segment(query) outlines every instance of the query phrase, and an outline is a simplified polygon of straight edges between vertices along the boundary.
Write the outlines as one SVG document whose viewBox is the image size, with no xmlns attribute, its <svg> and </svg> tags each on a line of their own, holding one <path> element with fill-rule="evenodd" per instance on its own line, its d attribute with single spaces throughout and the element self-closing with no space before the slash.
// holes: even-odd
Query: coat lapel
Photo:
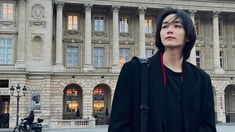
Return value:
<svg viewBox="0 0 235 132">
<path fill-rule="evenodd" d="M 183 112 L 184 124 L 185 132 L 192 132 L 194 131 L 194 127 L 195 109 L 196 109 L 195 107 L 196 105 L 195 104 L 199 102 L 198 98 L 200 95 L 200 84 L 196 75 L 192 69 L 192 66 L 189 66 L 192 64 L 190 64 L 185 61 L 184 60 L 183 67 L 183 76 L 182 93 L 182 108 Z"/>
</svg>

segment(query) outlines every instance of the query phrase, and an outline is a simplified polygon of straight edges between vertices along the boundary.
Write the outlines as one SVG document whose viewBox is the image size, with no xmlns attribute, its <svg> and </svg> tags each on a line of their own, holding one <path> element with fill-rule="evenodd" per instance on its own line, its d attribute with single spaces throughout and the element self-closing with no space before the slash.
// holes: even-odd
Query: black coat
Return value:
<svg viewBox="0 0 235 132">
<path fill-rule="evenodd" d="M 183 63 L 183 73 L 182 92 L 182 96 L 183 124 L 184 132 L 216 132 L 215 123 L 215 119 L 214 104 L 211 80 L 208 74 L 199 68 L 185 61 Z M 136 60 L 131 60 L 124 65 L 120 73 L 117 84 L 113 100 L 110 122 L 108 132 L 140 132 L 140 69 L 140 65 Z M 160 54 L 159 52 L 152 56 L 149 60 L 150 66 L 148 76 L 148 104 L 150 108 L 148 115 L 148 132 L 168 132 L 166 127 L 163 124 L 164 115 L 167 114 L 164 110 L 164 82 L 163 75 L 161 67 L 160 58 Z"/>
</svg>

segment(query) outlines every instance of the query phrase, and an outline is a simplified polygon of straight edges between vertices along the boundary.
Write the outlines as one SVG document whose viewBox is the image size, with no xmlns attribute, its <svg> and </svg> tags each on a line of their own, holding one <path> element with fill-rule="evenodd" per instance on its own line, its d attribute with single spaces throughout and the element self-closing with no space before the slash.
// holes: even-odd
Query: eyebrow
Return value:
<svg viewBox="0 0 235 132">
<path fill-rule="evenodd" d="M 182 20 L 181 22 L 180 20 L 176 18 L 177 19 L 172 20 L 174 21 L 168 22 L 170 21 L 164 21 L 166 22 L 163 21 L 162 25 L 165 24 L 177 23 L 175 24 L 179 23 L 182 24 Z"/>
</svg>

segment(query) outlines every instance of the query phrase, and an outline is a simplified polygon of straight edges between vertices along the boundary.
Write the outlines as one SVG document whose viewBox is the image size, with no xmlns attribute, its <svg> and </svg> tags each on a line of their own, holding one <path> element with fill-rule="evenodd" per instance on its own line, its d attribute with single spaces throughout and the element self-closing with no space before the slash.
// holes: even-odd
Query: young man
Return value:
<svg viewBox="0 0 235 132">
<path fill-rule="evenodd" d="M 148 104 L 149 108 L 148 115 L 147 128 L 146 132 L 216 132 L 213 94 L 212 89 L 211 80 L 208 74 L 199 68 L 185 61 L 189 58 L 191 50 L 195 44 L 196 36 L 194 26 L 192 20 L 184 11 L 178 9 L 166 8 L 160 15 L 157 22 L 156 39 L 155 43 L 159 51 L 153 56 L 148 59 L 150 65 L 148 75 L 148 88 Z M 140 69 L 140 64 L 135 60 L 125 63 L 120 73 L 115 92 L 112 107 L 111 117 L 108 132 L 140 132 L 140 113 L 141 97 L 140 88 L 141 84 Z"/>
</svg>

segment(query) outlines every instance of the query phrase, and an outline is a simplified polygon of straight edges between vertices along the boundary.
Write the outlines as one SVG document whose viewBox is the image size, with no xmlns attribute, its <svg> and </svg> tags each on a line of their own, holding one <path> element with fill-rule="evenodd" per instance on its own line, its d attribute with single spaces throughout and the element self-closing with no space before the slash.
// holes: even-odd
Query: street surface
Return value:
<svg viewBox="0 0 235 132">
<path fill-rule="evenodd" d="M 44 127 L 43 132 L 107 132 L 107 127 L 109 126 L 98 126 L 95 128 L 56 128 L 58 129 L 45 128 Z M 235 132 L 235 123 L 231 123 L 233 124 L 218 124 L 217 127 L 217 132 Z M 0 132 L 11 132 L 14 130 L 10 128 L 8 129 L 0 129 Z"/>
</svg>

